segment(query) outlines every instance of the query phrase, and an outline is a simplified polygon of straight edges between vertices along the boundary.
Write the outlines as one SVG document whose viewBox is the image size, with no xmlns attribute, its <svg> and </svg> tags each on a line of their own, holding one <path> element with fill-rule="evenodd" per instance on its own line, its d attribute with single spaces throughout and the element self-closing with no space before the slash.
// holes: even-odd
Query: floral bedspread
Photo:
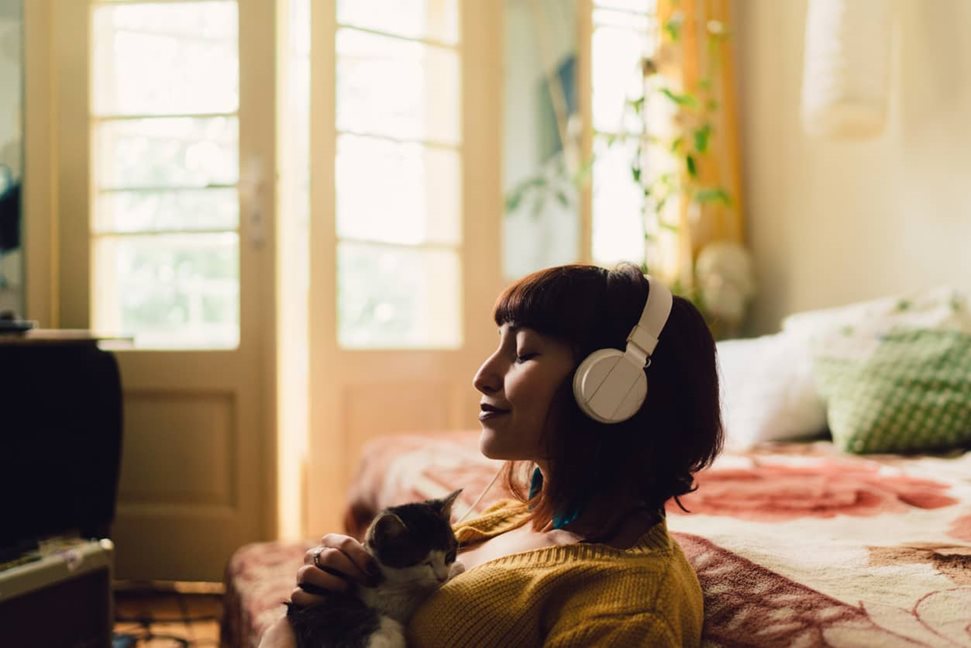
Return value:
<svg viewBox="0 0 971 648">
<path fill-rule="evenodd" d="M 942 456 L 856 456 L 841 454 L 829 442 L 773 444 L 742 454 L 723 454 L 710 469 L 698 475 L 699 490 L 681 499 L 689 514 L 671 504 L 667 523 L 698 574 L 705 596 L 704 643 L 714 646 L 971 646 L 971 452 Z M 461 500 L 467 507 L 493 477 L 498 465 L 478 455 L 475 433 L 389 437 L 372 443 L 351 491 L 346 521 L 350 532 L 360 534 L 373 512 L 394 503 L 440 496 L 457 487 L 465 487 Z M 262 544 L 242 548 L 227 572 L 227 615 L 223 635 L 232 645 L 254 645 L 252 637 L 281 613 L 279 603 L 288 596 L 305 546 Z M 504 495 L 498 484 L 478 509 Z"/>
</svg>

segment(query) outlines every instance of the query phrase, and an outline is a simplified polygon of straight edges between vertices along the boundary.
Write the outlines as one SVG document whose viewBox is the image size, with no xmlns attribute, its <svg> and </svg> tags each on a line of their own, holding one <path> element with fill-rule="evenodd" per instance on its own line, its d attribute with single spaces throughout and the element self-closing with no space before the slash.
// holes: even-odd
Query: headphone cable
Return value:
<svg viewBox="0 0 971 648">
<path fill-rule="evenodd" d="M 476 508 L 481 502 L 485 496 L 491 489 L 494 485 L 503 471 L 505 466 L 501 466 L 485 489 L 482 492 L 474 502 L 458 520 L 454 523 L 456 526 L 466 519 Z"/>
</svg>

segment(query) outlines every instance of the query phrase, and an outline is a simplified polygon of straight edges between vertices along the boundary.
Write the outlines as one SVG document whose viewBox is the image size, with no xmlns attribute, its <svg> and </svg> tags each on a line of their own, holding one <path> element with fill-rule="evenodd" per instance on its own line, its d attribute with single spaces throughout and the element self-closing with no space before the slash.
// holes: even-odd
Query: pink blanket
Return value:
<svg viewBox="0 0 971 648">
<path fill-rule="evenodd" d="M 829 442 L 769 445 L 744 454 L 725 454 L 698 476 L 699 491 L 682 498 L 687 514 L 671 503 L 667 523 L 698 572 L 706 598 L 705 643 L 714 646 L 971 646 L 971 452 L 946 456 L 856 456 L 840 454 Z M 461 502 L 468 506 L 494 475 L 498 464 L 479 456 L 474 432 L 441 435 L 409 435 L 373 441 L 350 494 L 348 530 L 360 534 L 372 514 L 386 505 L 443 495 L 458 486 L 465 487 Z M 478 508 L 505 494 L 498 488 Z"/>
<path fill-rule="evenodd" d="M 681 499 L 690 514 L 670 505 L 667 523 L 699 575 L 705 597 L 704 644 L 711 646 L 971 646 L 971 452 L 946 456 L 855 456 L 840 454 L 830 443 L 768 445 L 746 454 L 723 454 L 714 466 L 698 475 L 699 490 Z M 390 436 L 371 443 L 351 489 L 346 518 L 348 532 L 360 535 L 375 512 L 388 505 L 443 495 L 460 486 L 465 489 L 455 510 L 461 515 L 493 477 L 499 465 L 478 454 L 477 432 Z M 223 639 L 226 645 L 256 645 L 263 629 L 282 614 L 281 602 L 288 597 L 307 544 L 265 543 L 240 548 L 229 565 Z M 478 508 L 506 495 L 498 484 Z"/>
</svg>

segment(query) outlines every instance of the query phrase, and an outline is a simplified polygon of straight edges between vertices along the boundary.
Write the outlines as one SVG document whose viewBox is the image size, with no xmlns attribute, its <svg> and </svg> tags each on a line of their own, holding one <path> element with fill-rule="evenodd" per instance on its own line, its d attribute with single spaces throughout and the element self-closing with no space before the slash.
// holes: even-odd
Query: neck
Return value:
<svg viewBox="0 0 971 648">
<path fill-rule="evenodd" d="M 564 528 L 584 538 L 584 542 L 607 544 L 619 548 L 627 548 L 633 545 L 650 529 L 661 521 L 661 514 L 633 498 L 619 499 L 615 497 L 606 498 L 602 497 L 592 497 L 583 514 Z M 609 516 L 597 515 L 596 511 L 610 511 Z"/>
</svg>

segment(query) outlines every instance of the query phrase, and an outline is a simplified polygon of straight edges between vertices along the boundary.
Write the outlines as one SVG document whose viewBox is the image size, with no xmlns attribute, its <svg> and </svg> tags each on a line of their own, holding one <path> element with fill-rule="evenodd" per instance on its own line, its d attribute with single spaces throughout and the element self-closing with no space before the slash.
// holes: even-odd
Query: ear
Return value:
<svg viewBox="0 0 971 648">
<path fill-rule="evenodd" d="M 400 517 L 393 513 L 385 512 L 378 517 L 374 522 L 369 536 L 373 537 L 394 539 L 401 536 L 407 532 L 407 527 Z"/>
<path fill-rule="evenodd" d="M 446 520 L 450 518 L 452 507 L 458 496 L 461 493 L 463 489 L 458 489 L 447 496 L 439 500 L 434 500 L 442 514 L 442 515 Z"/>
</svg>

